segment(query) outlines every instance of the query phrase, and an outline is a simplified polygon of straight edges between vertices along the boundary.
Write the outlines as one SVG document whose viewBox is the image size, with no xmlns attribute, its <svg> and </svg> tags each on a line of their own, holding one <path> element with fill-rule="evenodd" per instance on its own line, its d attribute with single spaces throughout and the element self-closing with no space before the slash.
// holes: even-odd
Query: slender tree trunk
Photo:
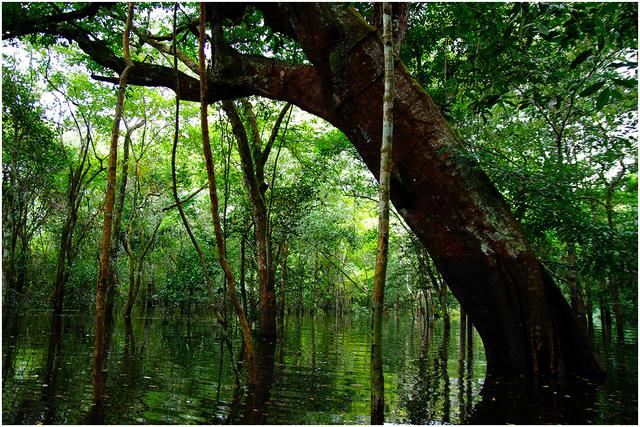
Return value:
<svg viewBox="0 0 640 427">
<path fill-rule="evenodd" d="M 600 286 L 599 307 L 600 311 L 600 317 L 602 333 L 602 339 L 604 343 L 609 343 L 611 336 L 611 318 L 610 309 L 608 304 L 607 299 L 604 295 L 606 289 L 605 280 L 601 279 L 599 284 Z"/>
<path fill-rule="evenodd" d="M 27 269 L 29 258 L 29 240 L 27 236 L 27 231 L 23 228 L 20 233 L 20 246 L 17 270 L 17 274 L 15 290 L 18 295 L 22 294 L 26 287 L 27 279 Z M 26 218 L 22 221 L 26 224 Z"/>
<path fill-rule="evenodd" d="M 442 280 L 439 280 L 439 293 L 440 305 L 442 312 L 443 320 L 445 329 L 450 327 L 450 319 L 448 307 L 448 300 L 447 296 L 448 292 L 447 286 L 444 284 Z"/>
<path fill-rule="evenodd" d="M 243 309 L 245 313 L 249 313 L 248 309 L 247 300 L 245 281 L 245 273 L 246 267 L 245 269 L 246 259 L 246 236 L 247 235 L 243 234 L 241 240 L 241 247 L 240 276 L 240 285 Z"/>
<path fill-rule="evenodd" d="M 577 266 L 577 259 L 575 243 L 571 242 L 567 242 L 567 259 L 569 266 L 568 281 L 571 294 L 571 304 L 572 308 L 582 323 L 586 325 L 585 309 L 584 302 L 580 293 L 579 286 Z"/>
<path fill-rule="evenodd" d="M 258 282 L 260 289 L 259 307 L 260 315 L 260 327 L 259 334 L 265 338 L 273 338 L 276 334 L 276 316 L 277 312 L 275 290 L 275 280 L 272 259 L 272 251 L 268 228 L 268 214 L 264 198 L 264 192 L 259 179 L 262 159 L 253 159 L 261 155 L 260 150 L 255 150 L 255 140 L 253 153 L 245 129 L 233 101 L 223 101 L 222 106 L 231 124 L 238 146 L 245 184 L 250 196 L 254 219 L 254 225 L 256 237 L 257 253 L 257 268 Z M 254 140 L 257 138 L 254 130 Z"/>
<path fill-rule="evenodd" d="M 149 313 L 152 309 L 153 303 L 152 301 L 155 290 L 154 271 L 154 264 L 152 261 L 150 264 L 150 276 L 147 282 L 146 299 L 146 312 Z"/>
<path fill-rule="evenodd" d="M 442 343 L 440 349 L 440 371 L 442 376 L 443 384 L 443 423 L 450 423 L 450 411 L 451 407 L 450 394 L 450 379 L 448 369 L 448 360 L 450 336 L 450 329 L 445 328 L 443 332 Z"/>
<path fill-rule="evenodd" d="M 133 68 L 129 53 L 129 35 L 132 24 L 134 3 L 129 3 L 126 26 L 123 35 L 123 48 L 126 67 L 120 76 L 118 91 L 118 96 L 111 135 L 107 185 L 107 189 L 105 198 L 104 219 L 100 260 L 99 278 L 96 289 L 96 319 L 93 358 L 93 402 L 99 402 L 103 400 L 102 363 L 104 355 L 104 344 L 105 306 L 104 301 L 106 284 L 110 271 L 110 254 L 112 231 L 113 210 L 115 195 L 118 135 L 126 88 L 127 79 Z"/>
<path fill-rule="evenodd" d="M 127 298 L 125 305 L 124 312 L 123 312 L 125 320 L 130 318 L 133 302 L 133 295 L 135 283 L 135 257 L 128 238 L 126 235 L 123 238 L 126 251 L 128 258 L 128 280 L 129 282 Z"/>
<path fill-rule="evenodd" d="M 124 140 L 123 149 L 123 157 L 121 171 L 121 179 L 117 199 L 113 216 L 113 238 L 111 244 L 111 252 L 110 271 L 106 283 L 105 310 L 106 316 L 112 316 L 114 301 L 117 293 L 116 280 L 117 259 L 121 242 L 122 231 L 121 226 L 122 214 L 124 206 L 128 176 L 128 171 L 129 149 L 131 141 L 131 133 L 144 123 L 140 123 L 127 130 Z"/>
<path fill-rule="evenodd" d="M 222 328 L 222 334 L 229 351 L 229 357 L 233 359 L 232 343 L 229 334 L 228 324 L 223 316 L 218 310 L 214 296 L 213 289 L 213 281 L 205 256 L 204 252 L 195 237 L 193 233 L 183 208 L 183 202 L 179 199 L 177 190 L 176 167 L 176 157 L 179 134 L 180 98 L 180 80 L 178 76 L 177 54 L 176 41 L 177 12 L 178 4 L 174 4 L 173 29 L 174 75 L 176 83 L 176 103 L 171 165 L 172 181 L 172 194 L 182 223 L 197 254 L 202 269 L 210 303 L 217 322 Z"/>
<path fill-rule="evenodd" d="M 586 309 L 588 332 L 589 335 L 592 339 L 594 335 L 593 310 L 594 308 L 593 305 L 593 300 L 591 286 L 591 282 L 586 280 L 585 284 L 586 300 Z"/>
<path fill-rule="evenodd" d="M 614 318 L 615 316 L 616 329 L 617 343 L 624 343 L 624 320 L 620 303 L 619 288 L 619 282 L 612 277 L 610 277 L 609 282 L 610 291 L 612 303 Z"/>
<path fill-rule="evenodd" d="M 63 227 L 61 237 L 57 263 L 56 282 L 55 281 L 53 304 L 53 316 L 62 314 L 64 297 L 65 286 L 68 278 L 68 266 L 67 261 L 70 254 L 72 243 L 72 236 L 74 225 L 74 221 L 72 212 L 73 206 L 69 206 L 68 216 Z"/>
<path fill-rule="evenodd" d="M 255 384 L 256 378 L 253 347 L 248 323 L 245 314 L 237 297 L 234 277 L 226 258 L 226 254 L 221 227 L 215 172 L 210 145 L 207 112 L 207 87 L 206 60 L 204 51 L 206 39 L 205 27 L 206 17 L 206 3 L 200 3 L 199 36 L 200 88 L 200 113 L 203 149 L 208 178 L 211 209 L 217 245 L 219 262 L 228 281 L 228 289 L 231 302 L 239 319 L 242 331 L 246 358 L 249 384 Z"/>
<path fill-rule="evenodd" d="M 464 360 L 465 359 L 466 347 L 466 336 L 467 318 L 466 314 L 462 308 L 460 310 L 460 321 L 459 334 L 460 354 L 459 359 Z M 463 380 L 459 377 L 459 381 Z"/>
<path fill-rule="evenodd" d="M 281 318 L 283 318 L 285 313 L 285 302 L 286 304 L 285 296 L 285 292 L 287 276 L 287 260 L 288 256 L 289 246 L 288 242 L 284 242 L 282 250 L 281 273 L 280 290 L 280 300 L 278 308 L 278 312 Z"/>
<path fill-rule="evenodd" d="M 250 312 L 254 320 L 257 312 L 257 305 L 255 292 L 254 287 L 255 283 L 254 278 L 255 265 L 254 256 L 252 252 L 249 258 L 249 296 Z"/>
<path fill-rule="evenodd" d="M 385 2 L 383 6 L 383 34 L 384 56 L 384 91 L 382 145 L 380 151 L 379 197 L 378 216 L 378 242 L 372 299 L 371 369 L 371 424 L 384 424 L 384 384 L 382 360 L 382 321 L 384 302 L 384 289 L 386 278 L 389 231 L 389 205 L 393 118 L 394 80 L 393 36 L 391 14 L 391 3 Z"/>
</svg>

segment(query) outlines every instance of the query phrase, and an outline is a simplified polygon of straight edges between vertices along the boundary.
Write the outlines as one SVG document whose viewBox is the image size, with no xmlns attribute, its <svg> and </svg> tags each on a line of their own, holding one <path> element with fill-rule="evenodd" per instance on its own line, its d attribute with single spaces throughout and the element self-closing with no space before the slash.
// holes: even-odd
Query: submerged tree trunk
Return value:
<svg viewBox="0 0 640 427">
<path fill-rule="evenodd" d="M 371 346 L 371 424 L 384 424 L 384 385 L 382 359 L 382 320 L 384 304 L 384 290 L 386 278 L 389 234 L 389 204 L 391 160 L 393 129 L 394 71 L 393 36 L 391 14 L 391 3 L 385 2 L 383 6 L 384 79 L 383 121 L 382 126 L 382 143 L 380 151 L 379 197 L 378 212 L 378 241 L 374 280 L 374 285 L 372 293 L 372 323 Z"/>
<path fill-rule="evenodd" d="M 242 330 L 249 384 L 256 384 L 256 374 L 254 360 L 254 355 L 249 326 L 245 314 L 237 297 L 234 277 L 226 258 L 226 254 L 220 220 L 217 187 L 209 137 L 207 111 L 208 107 L 207 98 L 206 61 L 204 50 L 206 38 L 205 28 L 206 16 L 206 8 L 205 3 L 200 3 L 199 33 L 200 91 L 200 112 L 203 152 L 207 171 L 212 218 L 213 220 L 219 261 L 229 285 L 228 289 L 230 300 L 239 320 Z"/>
<path fill-rule="evenodd" d="M 102 365 L 104 354 L 104 345 L 105 307 L 104 303 L 106 282 L 111 269 L 110 264 L 113 210 L 115 194 L 118 135 L 128 77 L 134 66 L 130 59 L 129 52 L 129 35 L 132 24 L 134 3 L 129 3 L 126 26 L 123 35 L 123 48 L 126 67 L 120 76 L 117 100 L 111 136 L 110 152 L 109 156 L 107 188 L 105 199 L 103 232 L 98 283 L 96 289 L 96 315 L 92 370 L 93 382 L 93 402 L 100 402 L 103 398 L 103 386 Z"/>
</svg>

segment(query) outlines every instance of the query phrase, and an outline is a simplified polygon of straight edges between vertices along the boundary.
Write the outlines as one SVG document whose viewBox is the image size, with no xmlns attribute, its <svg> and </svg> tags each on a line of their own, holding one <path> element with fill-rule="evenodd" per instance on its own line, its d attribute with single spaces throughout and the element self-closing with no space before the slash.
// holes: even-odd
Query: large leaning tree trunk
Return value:
<svg viewBox="0 0 640 427">
<path fill-rule="evenodd" d="M 578 374 L 588 377 L 600 376 L 602 372 L 585 331 L 559 290 L 534 256 L 521 228 L 500 194 L 477 165 L 441 115 L 437 107 L 399 60 L 395 67 L 394 146 L 392 155 L 391 200 L 428 251 L 449 286 L 483 339 L 489 371 L 537 376 Z M 209 102 L 255 95 L 289 102 L 326 120 L 345 133 L 376 177 L 379 171 L 383 75 L 383 54 L 380 33 L 348 5 L 323 3 L 259 3 L 254 6 L 210 3 L 207 9 L 237 20 L 240 8 L 257 7 L 263 12 L 264 24 L 299 43 L 311 65 L 293 64 L 266 57 L 241 54 L 229 46 L 216 52 L 215 64 L 207 72 Z M 37 32 L 53 34 L 73 40 L 99 64 L 121 73 L 126 64 L 101 41 L 88 37 L 88 32 L 64 22 L 64 17 L 40 18 L 36 25 L 27 18 L 23 23 L 14 20 L 3 25 L 3 38 Z M 136 61 L 129 84 L 175 88 L 172 68 Z M 199 81 L 183 72 L 180 76 L 180 95 L 183 100 L 199 101 Z M 89 18 L 96 11 L 89 9 L 69 17 L 75 20 Z M 102 81 L 117 82 L 117 78 L 93 76 Z"/>
</svg>

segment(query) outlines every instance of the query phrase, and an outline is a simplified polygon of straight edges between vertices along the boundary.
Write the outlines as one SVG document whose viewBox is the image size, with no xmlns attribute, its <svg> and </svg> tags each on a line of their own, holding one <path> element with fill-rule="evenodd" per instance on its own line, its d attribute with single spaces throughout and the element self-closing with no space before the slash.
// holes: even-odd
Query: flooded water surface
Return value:
<svg viewBox="0 0 640 427">
<path fill-rule="evenodd" d="M 287 316 L 278 342 L 257 345 L 258 384 L 251 388 L 236 384 L 235 367 L 220 340 L 218 327 L 210 320 L 178 320 L 156 317 L 134 318 L 131 328 L 116 320 L 108 344 L 109 351 L 104 372 L 107 398 L 103 407 L 92 405 L 92 372 L 93 318 L 77 315 L 62 316 L 59 325 L 46 314 L 8 317 L 3 318 L 3 353 L 2 420 L 4 424 L 85 424 L 137 424 L 146 423 L 179 424 L 257 423 L 262 424 L 367 424 L 369 420 L 369 318 L 352 319 L 321 315 L 313 317 Z M 477 334 L 461 333 L 458 320 L 453 318 L 449 330 L 441 322 L 427 325 L 410 317 L 389 317 L 384 320 L 384 357 L 386 422 L 419 424 L 448 423 L 522 423 L 637 424 L 637 332 L 628 334 L 627 344 L 600 345 L 601 358 L 610 374 L 604 384 L 540 385 L 485 379 L 486 365 L 482 344 Z"/>
</svg>

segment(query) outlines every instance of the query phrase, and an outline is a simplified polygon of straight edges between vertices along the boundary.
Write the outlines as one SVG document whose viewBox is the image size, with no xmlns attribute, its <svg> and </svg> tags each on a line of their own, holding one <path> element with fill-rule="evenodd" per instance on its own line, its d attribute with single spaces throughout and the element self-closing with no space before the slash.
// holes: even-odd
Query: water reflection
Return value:
<svg viewBox="0 0 640 427">
<path fill-rule="evenodd" d="M 3 422 L 12 424 L 61 423 L 139 424 L 144 423 L 179 424 L 220 424 L 224 423 L 263 424 L 366 424 L 369 420 L 369 318 L 337 318 L 319 313 L 312 317 L 287 316 L 280 326 L 283 333 L 275 343 L 256 342 L 259 378 L 255 387 L 238 384 L 234 373 L 241 340 L 237 337 L 232 359 L 220 336 L 218 326 L 209 320 L 185 318 L 182 322 L 160 317 L 133 318 L 129 325 L 118 319 L 109 336 L 109 349 L 103 365 L 104 399 L 101 405 L 92 405 L 92 317 L 66 316 L 51 319 L 43 316 L 6 317 L 3 326 Z M 635 334 L 626 337 L 626 344 L 611 343 L 601 349 L 604 364 L 611 374 L 605 384 L 532 384 L 495 378 L 484 379 L 486 369 L 482 344 L 465 318 L 451 320 L 450 328 L 445 328 L 442 322 L 426 323 L 419 318 L 391 316 L 385 320 L 383 362 L 385 371 L 386 421 L 393 423 L 601 423 L 637 423 L 637 355 Z"/>
</svg>

